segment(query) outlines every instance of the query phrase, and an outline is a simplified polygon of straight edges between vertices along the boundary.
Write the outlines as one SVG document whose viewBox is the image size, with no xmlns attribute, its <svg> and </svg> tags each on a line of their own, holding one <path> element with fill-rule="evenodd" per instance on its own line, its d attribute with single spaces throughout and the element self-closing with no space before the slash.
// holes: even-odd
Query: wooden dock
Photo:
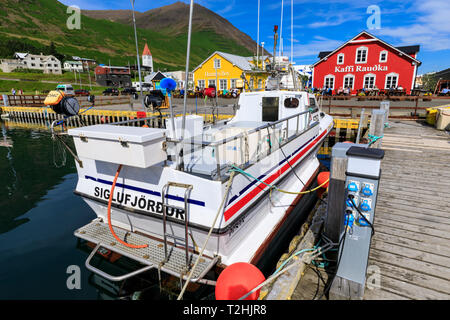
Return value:
<svg viewBox="0 0 450 320">
<path fill-rule="evenodd" d="M 375 233 L 370 249 L 368 277 L 379 276 L 379 287 L 377 282 L 366 283 L 364 300 L 381 300 L 386 299 L 397 300 L 450 299 L 450 134 L 437 130 L 423 122 L 409 121 L 390 122 L 391 127 L 385 130 L 382 147 L 386 152 L 382 165 L 382 173 L 374 223 Z M 292 299 L 312 299 L 319 288 L 316 298 L 320 297 L 324 286 L 313 269 L 308 267 L 293 294 Z M 327 274 L 322 270 L 322 275 L 327 282 Z"/>
</svg>

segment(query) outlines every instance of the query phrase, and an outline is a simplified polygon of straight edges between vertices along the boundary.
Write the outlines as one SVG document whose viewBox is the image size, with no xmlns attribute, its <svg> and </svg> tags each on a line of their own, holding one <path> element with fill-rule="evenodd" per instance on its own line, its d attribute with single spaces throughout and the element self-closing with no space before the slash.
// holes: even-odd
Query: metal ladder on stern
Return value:
<svg viewBox="0 0 450 320">
<path fill-rule="evenodd" d="M 171 253 L 173 248 L 177 246 L 177 240 L 182 242 L 185 249 L 185 255 L 186 273 L 190 268 L 190 264 L 191 258 L 189 254 L 189 232 L 188 228 L 189 220 L 189 200 L 190 196 L 193 186 L 188 184 L 179 183 L 173 182 L 169 182 L 163 187 L 161 197 L 162 195 L 163 223 L 164 251 L 165 255 L 165 259 L 163 263 L 167 262 L 170 258 Z M 167 232 L 167 209 L 170 208 L 175 211 L 176 210 L 184 211 L 184 225 L 185 227 L 184 238 Z M 168 204 L 168 200 L 174 197 L 167 194 L 170 187 L 174 187 L 181 188 L 185 189 L 184 198 L 184 208 L 177 206 Z M 172 238 L 174 241 L 174 245 L 171 249 L 171 252 L 168 252 L 168 238 Z"/>
</svg>

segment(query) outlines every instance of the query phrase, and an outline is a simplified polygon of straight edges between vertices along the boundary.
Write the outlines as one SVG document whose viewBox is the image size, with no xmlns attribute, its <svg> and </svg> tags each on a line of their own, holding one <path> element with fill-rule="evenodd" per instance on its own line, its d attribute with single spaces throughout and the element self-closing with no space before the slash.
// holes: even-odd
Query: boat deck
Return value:
<svg viewBox="0 0 450 320">
<path fill-rule="evenodd" d="M 449 196 L 450 186 L 450 134 L 435 129 L 422 123 L 411 121 L 390 122 L 390 127 L 385 130 L 382 147 L 386 152 L 382 165 L 382 173 L 374 223 L 375 233 L 370 249 L 368 278 L 379 270 L 380 287 L 366 284 L 364 300 L 396 299 L 450 299 L 450 200 Z M 312 299 L 317 289 L 318 277 L 311 268 L 307 268 L 291 299 Z M 316 297 L 320 296 L 324 286 L 319 282 L 320 288 Z M 322 272 L 326 282 L 326 272 Z"/>
</svg>

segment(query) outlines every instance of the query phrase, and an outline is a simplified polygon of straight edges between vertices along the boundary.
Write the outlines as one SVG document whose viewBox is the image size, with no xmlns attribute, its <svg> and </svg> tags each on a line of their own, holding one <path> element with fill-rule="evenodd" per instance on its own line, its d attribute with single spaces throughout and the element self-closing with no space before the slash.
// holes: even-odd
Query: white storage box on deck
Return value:
<svg viewBox="0 0 450 320">
<path fill-rule="evenodd" d="M 163 161 L 167 159 L 167 155 L 163 148 L 163 144 L 166 139 L 165 135 L 166 129 L 148 128 L 108 125 L 96 125 L 72 129 L 68 130 L 68 134 L 73 136 L 77 153 L 80 158 L 86 158 L 104 161 L 113 163 L 142 168 L 147 168 Z"/>
</svg>

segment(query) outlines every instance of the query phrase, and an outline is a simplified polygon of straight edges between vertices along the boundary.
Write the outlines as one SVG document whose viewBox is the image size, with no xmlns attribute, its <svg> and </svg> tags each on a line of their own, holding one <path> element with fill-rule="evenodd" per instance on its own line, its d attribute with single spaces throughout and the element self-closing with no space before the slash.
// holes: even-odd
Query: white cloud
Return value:
<svg viewBox="0 0 450 320">
<path fill-rule="evenodd" d="M 318 21 L 308 24 L 308 28 L 319 28 L 324 27 L 337 26 L 348 22 L 357 20 L 361 20 L 361 15 L 356 12 L 349 11 L 345 12 L 339 12 L 333 11 L 325 13 L 318 14 L 320 21 Z"/>
<path fill-rule="evenodd" d="M 234 9 L 235 5 L 235 0 L 232 1 L 232 2 L 222 9 L 221 10 L 217 10 L 216 13 L 220 15 L 223 15 L 228 12 Z"/>
<path fill-rule="evenodd" d="M 313 56 L 317 56 L 321 51 L 330 51 L 334 50 L 338 47 L 343 44 L 343 40 L 335 40 L 329 39 L 324 37 L 316 36 L 313 41 L 306 44 L 298 44 L 294 45 L 294 58 Z"/>
<path fill-rule="evenodd" d="M 382 29 L 373 31 L 373 33 L 380 36 L 388 36 L 400 42 L 399 45 L 409 45 L 420 44 L 425 51 L 437 51 L 450 49 L 450 8 L 447 1 L 443 0 L 429 0 L 427 1 L 416 1 L 408 11 L 414 20 L 411 24 L 398 27 L 388 27 L 384 28 L 382 23 Z"/>
</svg>

